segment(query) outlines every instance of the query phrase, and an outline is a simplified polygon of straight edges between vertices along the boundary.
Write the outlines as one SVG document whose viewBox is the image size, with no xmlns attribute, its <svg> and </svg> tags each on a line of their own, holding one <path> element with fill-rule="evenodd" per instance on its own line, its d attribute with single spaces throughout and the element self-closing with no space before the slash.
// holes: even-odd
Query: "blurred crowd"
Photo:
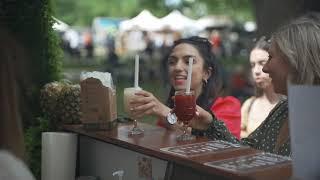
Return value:
<svg viewBox="0 0 320 180">
<path fill-rule="evenodd" d="M 140 56 L 140 67 L 145 70 L 141 72 L 141 79 L 148 80 L 160 79 L 166 82 L 165 71 L 163 61 L 166 57 L 175 40 L 196 35 L 202 37 L 207 38 L 211 43 L 212 47 L 211 51 L 222 64 L 226 60 L 237 65 L 224 70 L 227 91 L 231 92 L 231 94 L 237 97 L 242 101 L 246 98 L 253 94 L 252 81 L 248 72 L 249 65 L 237 62 L 238 59 L 247 59 L 249 55 L 248 48 L 252 42 L 255 29 L 246 28 L 245 24 L 235 23 L 236 22 L 216 25 L 209 25 L 202 29 L 196 28 L 185 30 L 178 30 L 166 25 L 162 30 L 150 30 L 141 28 L 137 26 L 133 26 L 129 29 L 122 30 L 120 27 L 122 19 L 99 19 L 95 19 L 91 27 L 82 28 L 70 26 L 62 30 L 57 30 L 61 40 L 61 44 L 68 57 L 79 60 L 83 59 L 87 62 L 94 63 L 98 59 L 103 61 L 104 70 L 112 73 L 115 78 L 132 78 L 132 73 L 128 73 L 128 64 L 132 64 L 130 60 L 137 54 Z M 109 22 L 108 26 L 103 25 Z"/>
</svg>

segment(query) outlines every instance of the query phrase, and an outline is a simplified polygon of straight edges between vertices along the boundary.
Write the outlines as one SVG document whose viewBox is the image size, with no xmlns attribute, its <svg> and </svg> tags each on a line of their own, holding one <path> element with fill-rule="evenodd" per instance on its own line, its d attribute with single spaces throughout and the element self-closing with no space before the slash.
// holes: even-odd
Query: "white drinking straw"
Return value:
<svg viewBox="0 0 320 180">
<path fill-rule="evenodd" d="M 138 53 L 135 57 L 135 70 L 134 83 L 134 87 L 137 88 L 139 87 L 138 83 L 139 79 L 139 57 Z"/>
<path fill-rule="evenodd" d="M 190 93 L 191 83 L 192 69 L 193 61 L 193 57 L 190 57 L 189 60 L 188 70 L 187 81 L 186 89 L 186 93 Z"/>
</svg>

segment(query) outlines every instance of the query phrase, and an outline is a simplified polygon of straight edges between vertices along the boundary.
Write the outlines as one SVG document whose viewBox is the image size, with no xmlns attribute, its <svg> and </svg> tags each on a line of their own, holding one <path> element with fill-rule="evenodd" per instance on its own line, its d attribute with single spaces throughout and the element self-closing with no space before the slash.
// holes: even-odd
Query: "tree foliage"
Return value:
<svg viewBox="0 0 320 180">
<path fill-rule="evenodd" d="M 83 25 L 87 26 L 91 25 L 93 18 L 98 16 L 113 17 L 127 17 L 129 18 L 134 16 L 144 9 L 148 9 L 155 15 L 158 17 L 162 17 L 169 13 L 172 9 L 178 9 L 188 16 L 195 18 L 210 14 L 227 14 L 241 21 L 251 19 L 253 18 L 252 12 L 252 5 L 251 0 L 176 0 L 174 1 L 179 2 L 174 5 L 170 5 L 165 2 L 170 0 L 95 0 L 86 1 L 78 0 L 53 0 L 54 4 L 55 14 L 58 18 L 72 25 Z"/>
<path fill-rule="evenodd" d="M 253 13 L 253 7 L 252 0 L 197 0 L 202 3 L 203 3 L 207 6 L 208 10 L 209 13 L 214 14 L 226 14 L 240 21 L 248 20 L 252 20 L 254 16 Z"/>
</svg>

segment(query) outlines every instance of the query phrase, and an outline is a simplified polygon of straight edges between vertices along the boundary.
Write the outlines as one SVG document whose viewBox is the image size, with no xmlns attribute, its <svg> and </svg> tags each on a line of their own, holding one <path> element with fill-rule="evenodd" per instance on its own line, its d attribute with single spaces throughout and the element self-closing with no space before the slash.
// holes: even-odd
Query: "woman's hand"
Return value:
<svg viewBox="0 0 320 180">
<path fill-rule="evenodd" d="M 211 122 L 212 122 L 213 118 L 211 114 L 199 106 L 197 104 L 196 109 L 196 114 L 195 119 L 194 117 L 190 123 L 190 126 L 195 129 L 202 130 L 206 130 Z"/>
<path fill-rule="evenodd" d="M 132 108 L 129 110 L 131 110 L 131 114 L 133 118 L 140 118 L 147 115 L 154 115 L 162 119 L 166 117 L 170 111 L 170 108 L 166 106 L 157 99 L 152 93 L 142 90 L 134 94 L 137 96 L 131 100 L 133 101 L 130 102 Z"/>
</svg>

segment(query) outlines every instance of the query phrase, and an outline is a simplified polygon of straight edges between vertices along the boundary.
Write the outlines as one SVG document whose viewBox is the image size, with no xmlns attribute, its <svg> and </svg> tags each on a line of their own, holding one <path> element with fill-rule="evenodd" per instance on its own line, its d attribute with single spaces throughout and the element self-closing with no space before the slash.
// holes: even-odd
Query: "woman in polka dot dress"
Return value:
<svg viewBox="0 0 320 180">
<path fill-rule="evenodd" d="M 271 46 L 269 50 L 269 59 L 263 68 L 264 72 L 269 74 L 272 79 L 275 92 L 280 94 L 287 95 L 287 84 L 313 85 L 320 84 L 320 18 L 319 14 L 309 13 L 282 27 L 272 35 L 271 42 Z M 210 117 L 204 112 L 199 111 L 197 120 L 192 122 L 192 134 L 206 136 L 212 139 L 216 139 L 225 140 L 231 142 L 244 144 L 260 150 L 287 156 L 291 156 L 290 143 L 290 139 L 288 123 L 288 105 L 287 100 L 281 100 L 274 108 L 267 117 L 265 121 L 251 134 L 246 138 L 241 139 L 240 141 L 230 134 L 222 121 L 218 121 L 212 113 Z"/>
</svg>

